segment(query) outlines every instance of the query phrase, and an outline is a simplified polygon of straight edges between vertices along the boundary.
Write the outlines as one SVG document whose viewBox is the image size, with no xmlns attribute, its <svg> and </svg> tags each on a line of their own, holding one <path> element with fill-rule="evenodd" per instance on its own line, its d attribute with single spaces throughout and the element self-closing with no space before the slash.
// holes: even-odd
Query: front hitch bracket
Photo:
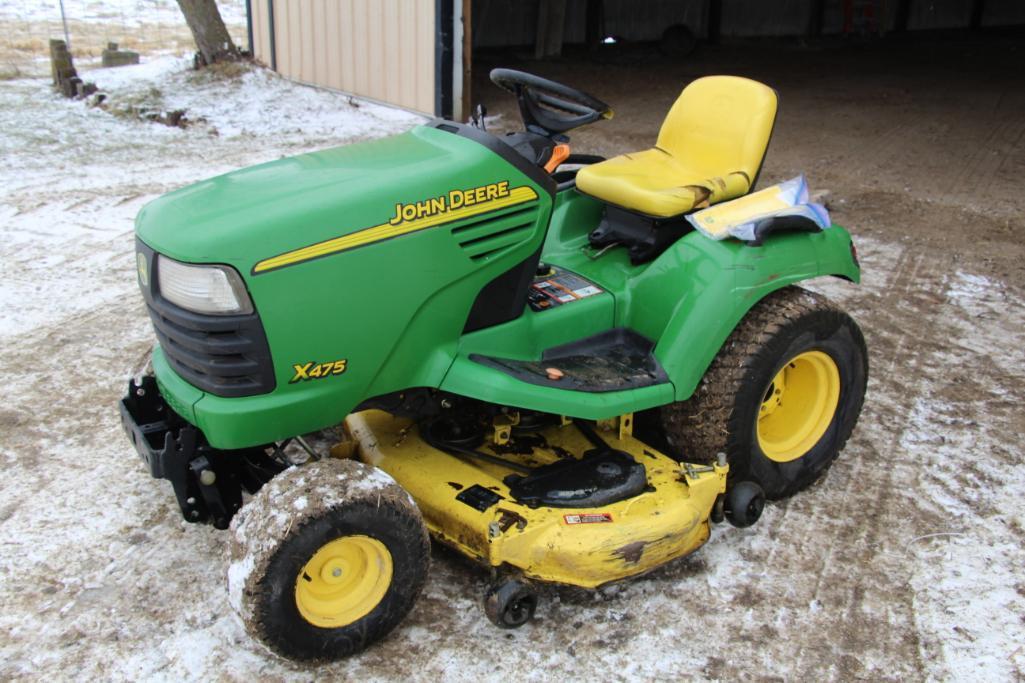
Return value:
<svg viewBox="0 0 1025 683">
<path fill-rule="evenodd" d="M 264 449 L 219 450 L 209 445 L 201 431 L 176 414 L 162 397 L 154 377 L 147 375 L 129 381 L 128 394 L 119 402 L 122 424 L 129 439 L 154 478 L 168 480 L 171 484 L 184 520 L 193 523 L 210 523 L 218 529 L 227 529 L 234 514 L 241 508 L 243 491 L 253 494 L 274 476 L 284 470 L 285 466 L 267 455 Z"/>
</svg>

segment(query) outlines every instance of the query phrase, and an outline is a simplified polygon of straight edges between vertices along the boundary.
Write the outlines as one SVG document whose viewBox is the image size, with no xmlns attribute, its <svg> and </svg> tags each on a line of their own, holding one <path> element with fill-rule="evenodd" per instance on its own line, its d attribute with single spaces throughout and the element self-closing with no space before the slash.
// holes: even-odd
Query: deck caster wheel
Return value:
<svg viewBox="0 0 1025 683">
<path fill-rule="evenodd" d="M 532 588 L 518 580 L 508 580 L 491 586 L 485 596 L 484 606 L 487 617 L 498 627 L 508 629 L 517 628 L 524 625 L 533 618 L 538 602 L 538 597 Z"/>
<path fill-rule="evenodd" d="M 739 528 L 749 527 L 758 521 L 764 508 L 765 502 L 765 493 L 758 484 L 748 481 L 743 481 L 734 485 L 726 495 L 725 510 L 725 516 L 732 525 Z"/>
<path fill-rule="evenodd" d="M 710 512 L 709 518 L 712 523 L 719 524 L 725 521 L 725 496 L 721 493 L 716 499 Z"/>
</svg>

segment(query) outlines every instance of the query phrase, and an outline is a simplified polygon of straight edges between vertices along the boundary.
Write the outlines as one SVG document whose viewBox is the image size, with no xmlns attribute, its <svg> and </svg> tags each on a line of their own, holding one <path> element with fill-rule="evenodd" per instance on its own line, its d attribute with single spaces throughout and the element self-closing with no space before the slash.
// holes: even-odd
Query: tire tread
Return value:
<svg viewBox="0 0 1025 683">
<path fill-rule="evenodd" d="M 769 294 L 754 306 L 731 333 L 706 372 L 694 393 L 689 399 L 664 406 L 661 410 L 662 423 L 668 443 L 687 461 L 712 462 L 718 453 L 731 453 L 730 436 L 745 428 L 735 410 L 737 396 L 743 386 L 745 378 L 761 360 L 760 354 L 769 343 L 787 328 L 812 315 L 823 314 L 847 317 L 845 312 L 824 296 L 796 286 L 788 286 Z M 843 449 L 850 435 L 850 429 L 840 435 L 838 451 Z M 817 477 L 800 483 L 792 493 L 802 490 L 815 481 Z M 859 333 L 858 341 L 864 349 L 864 342 Z"/>
</svg>

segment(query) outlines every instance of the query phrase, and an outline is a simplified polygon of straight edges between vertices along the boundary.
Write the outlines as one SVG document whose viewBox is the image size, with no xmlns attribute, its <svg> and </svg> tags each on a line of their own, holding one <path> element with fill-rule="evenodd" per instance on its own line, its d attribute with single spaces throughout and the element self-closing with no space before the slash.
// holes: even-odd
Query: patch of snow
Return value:
<svg viewBox="0 0 1025 683">
<path fill-rule="evenodd" d="M 116 106 L 119 99 L 142 98 L 154 91 L 152 99 L 165 110 L 185 109 L 190 119 L 202 118 L 222 138 L 245 136 L 259 138 L 274 135 L 301 135 L 308 139 L 330 137 L 345 139 L 393 133 L 396 126 L 407 126 L 425 119 L 405 111 L 355 99 L 348 96 L 292 82 L 268 70 L 257 68 L 247 69 L 238 78 L 226 79 L 191 70 L 189 58 L 161 57 L 140 65 L 94 70 L 88 75 L 101 90 L 110 94 L 110 104 Z"/>
<path fill-rule="evenodd" d="M 364 475 L 357 479 L 348 481 L 347 486 L 349 491 L 354 494 L 366 494 L 375 493 L 389 487 L 397 485 L 394 479 L 386 472 L 378 468 L 374 468 L 366 467 Z"/>
<path fill-rule="evenodd" d="M 943 666 L 936 666 L 936 675 L 945 672 L 957 679 L 995 680 L 1012 678 L 1025 659 L 1019 650 L 1017 665 L 1004 642 L 1025 643 L 1025 597 L 1020 590 L 1025 551 L 1013 530 L 1025 528 L 1025 514 L 1017 501 L 1025 500 L 1025 463 L 1020 459 L 993 459 L 994 449 L 1004 449 L 1004 444 L 993 444 L 973 429 L 972 418 L 950 413 L 949 406 L 941 400 L 920 397 L 909 419 L 909 429 L 899 443 L 923 467 L 922 489 L 944 523 L 908 542 L 906 552 L 913 561 L 910 583 L 914 590 L 917 620 L 926 645 L 940 652 Z"/>
<path fill-rule="evenodd" d="M 946 294 L 955 304 L 962 306 L 971 301 L 985 296 L 988 292 L 999 291 L 1003 289 L 1000 284 L 982 275 L 973 274 L 958 270 L 954 272 L 955 280 L 949 284 Z"/>
<path fill-rule="evenodd" d="M 1023 670 L 1025 648 L 1007 648 L 1007 643 L 1025 643 L 1025 592 L 1021 583 L 1025 554 L 1019 536 L 1025 525 L 1025 466 L 1020 444 L 1010 444 L 995 436 L 1013 431 L 1021 413 L 1012 397 L 1022 385 L 1025 359 L 1020 345 L 1010 348 L 999 340 L 1011 339 L 1021 327 L 1021 300 L 1001 283 L 977 274 L 957 270 L 946 277 L 940 313 L 951 334 L 964 339 L 962 350 L 935 350 L 899 443 L 902 455 L 915 461 L 920 469 L 921 504 L 931 509 L 940 522 L 905 544 L 924 659 L 932 665 L 934 677 L 967 680 L 1008 680 Z M 985 419 L 990 428 L 980 429 L 979 419 Z"/>
<path fill-rule="evenodd" d="M 192 59 L 182 56 L 161 56 L 142 60 L 139 64 L 117 67 L 93 69 L 89 73 L 89 80 L 95 83 L 100 91 L 106 93 L 116 100 L 125 96 L 170 89 L 184 84 L 182 79 L 186 76 L 200 77 L 201 73 L 191 69 Z M 195 97 L 196 93 L 189 92 L 182 95 L 186 97 Z"/>
<path fill-rule="evenodd" d="M 184 18 L 176 0 L 63 0 L 65 15 L 69 22 L 80 22 L 127 27 L 141 27 L 147 25 L 174 25 L 184 23 Z M 34 22 L 52 22 L 58 26 L 61 21 L 61 4 L 54 0 L 0 0 L 0 18 L 10 18 Z M 217 0 L 218 9 L 226 25 L 242 25 L 246 24 L 245 0 Z"/>
<path fill-rule="evenodd" d="M 232 562 L 228 565 L 227 574 L 228 600 L 231 606 L 237 614 L 243 614 L 243 592 L 255 566 L 255 559 L 253 554 L 247 554 Z"/>
</svg>

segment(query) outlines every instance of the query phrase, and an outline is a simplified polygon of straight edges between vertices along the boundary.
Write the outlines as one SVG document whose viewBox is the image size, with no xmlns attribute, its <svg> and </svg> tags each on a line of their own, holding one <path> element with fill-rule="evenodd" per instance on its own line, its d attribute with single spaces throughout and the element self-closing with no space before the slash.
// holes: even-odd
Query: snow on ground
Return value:
<svg viewBox="0 0 1025 683">
<path fill-rule="evenodd" d="M 6 397 L 0 416 L 0 678 L 140 680 L 478 679 L 775 678 L 803 680 L 1013 680 L 1025 671 L 1024 503 L 1020 407 L 1025 398 L 1025 361 L 1020 341 L 1025 322 L 1022 285 L 981 276 L 967 262 L 950 269 L 946 253 L 893 241 L 858 239 L 866 278 L 861 288 L 829 279 L 814 285 L 843 303 L 865 327 L 872 360 L 869 400 L 854 438 L 823 482 L 789 501 L 769 506 L 762 522 L 748 530 L 717 527 L 704 550 L 641 579 L 597 592 L 546 590 L 536 623 L 512 633 L 494 630 L 479 609 L 485 576 L 447 552 L 437 550 L 425 594 L 395 634 L 359 657 L 316 670 L 277 660 L 248 639 L 227 604 L 223 532 L 182 522 L 167 483 L 149 479 L 120 430 L 116 409 L 128 371 L 152 344 L 152 334 L 134 282 L 132 219 L 144 202 L 175 187 L 243 165 L 408 128 L 413 116 L 285 82 L 260 70 L 220 78 L 186 72 L 182 60 L 162 59 L 130 69 L 93 72 L 92 77 L 118 101 L 182 108 L 206 122 L 183 130 L 117 116 L 56 97 L 43 79 L 0 82 L 0 357 Z"/>
<path fill-rule="evenodd" d="M 205 122 L 183 130 L 113 114 L 56 96 L 44 79 L 0 82 L 0 336 L 0 357 L 7 390 L 30 400 L 10 399 L 0 411 L 0 464 L 13 475 L 0 482 L 0 523 L 4 530 L 0 560 L 0 677 L 29 676 L 148 678 L 167 668 L 194 679 L 223 667 L 206 659 L 213 646 L 242 638 L 220 603 L 212 613 L 202 596 L 222 593 L 221 566 L 206 563 L 197 575 L 189 570 L 178 594 L 195 596 L 172 608 L 165 593 L 150 594 L 147 587 L 174 585 L 174 575 L 197 550 L 192 542 L 168 547 L 183 528 L 158 505 L 144 512 L 130 501 L 152 498 L 158 491 L 125 451 L 116 427 L 115 395 L 131 366 L 152 344 L 132 273 L 134 217 L 144 203 L 168 190 L 245 165 L 405 130 L 422 119 L 410 114 L 285 81 L 259 68 L 231 76 L 189 72 L 185 58 L 162 58 L 134 67 L 90 72 L 114 110 L 125 103 L 187 109 L 189 116 Z M 187 620 L 157 638 L 159 619 L 137 629 L 124 626 L 156 612 Z M 258 672 L 266 659 L 255 651 L 233 655 L 231 666 Z M 76 661 L 75 647 L 83 647 L 114 662 Z M 9 364 L 24 353 L 33 358 L 20 371 Z M 209 536 L 209 549 L 217 555 L 222 538 Z"/>
<path fill-rule="evenodd" d="M 0 266 L 3 281 L 0 304 L 19 311 L 0 325 L 0 338 L 27 332 L 58 315 L 66 315 L 123 297 L 130 282 L 108 262 L 128 263 L 134 216 L 146 201 L 176 187 L 248 164 L 401 130 L 422 119 L 407 113 L 286 81 L 266 70 L 254 68 L 230 78 L 188 71 L 186 58 L 163 57 L 134 67 L 95 70 L 89 75 L 108 96 L 107 104 L 112 111 L 140 105 L 160 110 L 186 109 L 188 117 L 205 121 L 186 130 L 119 116 L 56 96 L 43 80 L 10 80 L 0 91 L 0 152 L 5 160 L 0 218 L 4 223 L 4 241 L 16 248 Z M 54 289 L 40 285 L 46 273 L 61 271 L 60 285 L 77 296 L 54 296 Z"/>
<path fill-rule="evenodd" d="M 891 458 L 905 462 L 915 483 L 911 502 L 923 517 L 933 517 L 933 524 L 891 546 L 889 552 L 903 556 L 901 563 L 913 596 L 914 625 L 928 673 L 938 679 L 994 681 L 1020 678 L 1025 670 L 1025 550 L 1022 540 L 1025 524 L 1025 467 L 1020 440 L 1022 391 L 1025 384 L 1025 348 L 1019 343 L 1025 326 L 1025 299 L 1020 288 L 980 275 L 958 270 L 934 273 L 922 258 L 909 274 L 920 279 L 915 296 L 925 306 L 921 309 L 940 324 L 931 333 L 943 335 L 941 339 L 907 339 L 901 356 L 873 360 L 872 375 L 901 373 L 903 363 L 912 370 L 908 392 L 913 401 L 899 417 L 903 422 Z M 877 262 L 891 246 L 860 238 L 857 245 L 868 263 Z M 821 282 L 818 288 L 828 294 L 841 295 L 836 282 Z M 885 285 L 902 281 L 898 267 Z M 874 387 L 878 396 L 878 382 L 870 382 L 870 401 Z M 896 317 L 907 316 L 907 311 L 897 310 Z"/>
<path fill-rule="evenodd" d="M 178 24 L 183 21 L 181 11 L 176 0 L 63 0 L 65 16 L 70 21 L 106 24 L 114 23 L 129 26 Z M 8 17 L 27 22 L 61 22 L 61 3 L 57 0 L 0 0 L 0 17 Z M 246 25 L 245 0 L 217 0 L 218 8 L 226 25 Z"/>
</svg>

